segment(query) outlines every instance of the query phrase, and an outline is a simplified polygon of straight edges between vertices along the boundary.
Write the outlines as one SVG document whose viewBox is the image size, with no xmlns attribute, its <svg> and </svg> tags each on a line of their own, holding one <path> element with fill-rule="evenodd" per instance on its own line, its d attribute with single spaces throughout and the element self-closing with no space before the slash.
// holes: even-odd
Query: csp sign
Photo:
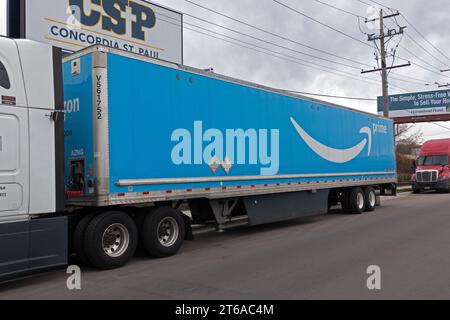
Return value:
<svg viewBox="0 0 450 320">
<path fill-rule="evenodd" d="M 437 91 L 414 93 L 399 95 L 395 95 L 389 96 L 389 103 L 390 117 L 395 118 L 417 117 L 445 115 L 450 115 L 450 90 L 440 90 L 442 91 Z M 382 116 L 383 112 L 382 97 L 378 97 L 378 111 Z"/>
<path fill-rule="evenodd" d="M 95 44 L 100 44 L 180 64 L 183 63 L 182 14 L 155 4 L 139 0 L 26 0 L 25 7 L 26 14 L 25 33 L 26 38 L 51 44 L 69 51 L 76 51 Z"/>
</svg>

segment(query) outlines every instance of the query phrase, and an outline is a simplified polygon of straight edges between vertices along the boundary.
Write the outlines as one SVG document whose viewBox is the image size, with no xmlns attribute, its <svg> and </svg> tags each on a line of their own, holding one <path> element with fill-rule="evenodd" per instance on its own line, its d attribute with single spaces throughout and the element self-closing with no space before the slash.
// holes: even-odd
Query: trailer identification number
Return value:
<svg viewBox="0 0 450 320">
<path fill-rule="evenodd" d="M 97 116 L 97 120 L 102 120 L 103 116 L 102 111 L 102 92 L 103 88 L 102 83 L 102 75 L 97 75 L 96 77 L 97 81 L 96 88 L 96 94 L 97 98 L 96 102 Z"/>
</svg>

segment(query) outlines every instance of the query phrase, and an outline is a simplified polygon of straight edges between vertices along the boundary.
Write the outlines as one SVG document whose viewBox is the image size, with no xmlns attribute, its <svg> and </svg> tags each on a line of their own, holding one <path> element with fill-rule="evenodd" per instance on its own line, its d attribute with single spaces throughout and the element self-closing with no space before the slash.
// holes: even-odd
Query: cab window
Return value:
<svg viewBox="0 0 450 320">
<path fill-rule="evenodd" d="M 419 160 L 419 166 L 425 166 L 440 165 L 444 166 L 449 164 L 449 157 L 444 155 L 439 155 L 441 156 L 432 156 L 420 157 Z"/>
<path fill-rule="evenodd" d="M 8 90 L 11 87 L 9 77 L 6 69 L 1 61 L 0 62 L 0 87 L 1 87 Z"/>
</svg>

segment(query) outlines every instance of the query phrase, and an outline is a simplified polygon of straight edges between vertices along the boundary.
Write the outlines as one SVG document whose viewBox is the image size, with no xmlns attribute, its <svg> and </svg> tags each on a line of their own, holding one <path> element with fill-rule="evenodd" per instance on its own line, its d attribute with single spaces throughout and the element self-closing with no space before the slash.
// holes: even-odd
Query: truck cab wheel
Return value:
<svg viewBox="0 0 450 320">
<path fill-rule="evenodd" d="M 147 214 L 141 229 L 141 242 L 149 255 L 160 258 L 174 255 L 178 252 L 185 238 L 185 222 L 179 211 L 170 207 L 161 207 L 153 210 Z"/>
<path fill-rule="evenodd" d="M 414 187 L 413 192 L 415 194 L 420 194 L 421 193 L 421 189 L 415 189 Z"/>
<path fill-rule="evenodd" d="M 90 213 L 85 215 L 84 215 L 82 219 L 78 222 L 74 231 L 72 240 L 73 246 L 76 256 L 77 261 L 83 265 L 87 266 L 91 265 L 86 255 L 84 245 L 84 238 L 87 227 L 94 217 L 96 213 Z"/>
<path fill-rule="evenodd" d="M 134 255 L 138 242 L 138 231 L 135 222 L 125 213 L 118 211 L 106 212 L 92 219 L 85 232 L 84 241 L 84 248 L 86 256 L 93 266 L 102 269 L 111 269 L 120 267 L 126 264 Z"/>
<path fill-rule="evenodd" d="M 374 188 L 372 187 L 368 187 L 364 189 L 365 205 L 365 211 L 367 212 L 371 212 L 375 211 L 376 207 L 376 193 Z"/>
<path fill-rule="evenodd" d="M 366 205 L 365 197 L 364 192 L 361 188 L 354 188 L 350 191 L 349 196 L 349 201 L 350 213 L 353 214 L 361 214 L 365 211 Z"/>
</svg>

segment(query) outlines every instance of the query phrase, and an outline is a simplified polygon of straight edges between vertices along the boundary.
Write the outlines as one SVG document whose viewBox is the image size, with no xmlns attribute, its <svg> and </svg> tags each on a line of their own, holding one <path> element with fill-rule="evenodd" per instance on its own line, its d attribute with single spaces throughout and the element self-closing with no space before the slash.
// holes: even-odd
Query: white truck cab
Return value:
<svg viewBox="0 0 450 320">
<path fill-rule="evenodd" d="M 61 55 L 49 46 L 26 40 L 15 40 L 0 36 L 0 223 L 0 275 L 11 276 L 45 267 L 54 266 L 66 263 L 67 257 L 67 218 L 55 214 L 64 210 L 63 161 L 63 117 L 62 113 L 63 101 L 61 88 L 55 88 L 62 80 L 55 81 L 55 77 L 60 77 Z"/>
</svg>

